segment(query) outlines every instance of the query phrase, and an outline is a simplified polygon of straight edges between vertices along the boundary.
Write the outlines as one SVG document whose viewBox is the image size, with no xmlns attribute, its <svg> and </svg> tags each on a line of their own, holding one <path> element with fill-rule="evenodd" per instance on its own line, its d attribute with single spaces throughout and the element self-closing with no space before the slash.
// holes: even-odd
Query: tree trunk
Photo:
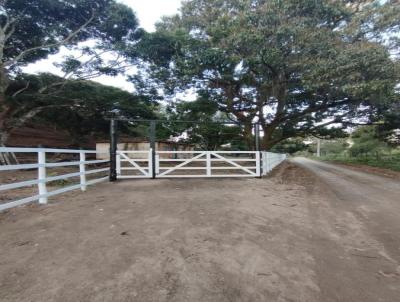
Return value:
<svg viewBox="0 0 400 302">
<path fill-rule="evenodd" d="M 275 126 L 271 125 L 261 124 L 261 126 L 263 130 L 263 134 L 264 134 L 261 139 L 261 149 L 264 150 L 268 151 L 269 150 L 276 144 L 276 141 L 272 139 L 273 134 L 276 128 Z"/>
<path fill-rule="evenodd" d="M 9 79 L 8 76 L 7 71 L 2 63 L 0 63 L 0 113 L 4 111 L 2 110 L 6 110 L 6 91 L 8 87 L 9 83 Z"/>
<path fill-rule="evenodd" d="M 19 164 L 18 163 L 18 161 L 14 153 L 10 152 L 0 152 L 0 164 L 5 165 Z M 0 147 L 5 147 L 8 139 L 9 137 L 9 132 L 7 131 L 3 131 L 3 129 L 0 129 Z"/>
<path fill-rule="evenodd" d="M 0 146 L 4 147 L 6 144 L 9 137 L 9 133 L 6 131 L 2 131 L 4 130 L 0 128 Z"/>
<path fill-rule="evenodd" d="M 255 145 L 253 133 L 253 129 L 252 124 L 250 124 L 246 123 L 245 125 L 244 123 L 244 136 L 246 143 L 248 146 L 249 150 L 253 150 L 255 149 Z"/>
</svg>

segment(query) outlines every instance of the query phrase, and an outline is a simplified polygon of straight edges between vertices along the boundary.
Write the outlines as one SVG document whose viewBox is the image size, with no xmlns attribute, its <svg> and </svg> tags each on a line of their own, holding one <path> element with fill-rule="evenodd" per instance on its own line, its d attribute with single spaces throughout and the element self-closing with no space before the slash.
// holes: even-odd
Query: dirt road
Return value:
<svg viewBox="0 0 400 302">
<path fill-rule="evenodd" d="M 321 274 L 321 286 L 328 296 L 337 294 L 337 301 L 400 301 L 400 184 L 399 180 L 354 170 L 341 166 L 297 157 L 294 162 L 312 172 L 320 186 L 315 186 L 314 196 L 319 195 L 325 199 L 327 208 L 323 209 L 323 202 L 317 208 L 316 225 L 326 227 L 328 232 L 333 233 L 330 228 L 335 227 L 338 238 L 333 238 L 332 249 L 320 251 L 322 268 L 342 275 L 340 281 L 327 277 L 331 274 Z M 338 264 L 325 259 L 336 259 L 341 253 L 343 258 L 342 271 L 338 270 Z M 356 278 L 356 288 L 341 286 L 341 293 L 336 292 L 336 285 L 352 284 Z"/>
<path fill-rule="evenodd" d="M 378 177 L 303 159 L 296 159 L 296 164 L 286 162 L 267 179 L 190 179 L 125 181 L 112 184 L 108 183 L 92 188 L 86 193 L 75 192 L 61 196 L 47 207 L 32 206 L 16 209 L 0 215 L 0 301 L 178 301 L 209 301 L 348 302 L 352 301 L 369 302 L 385 301 L 396 302 L 400 300 L 399 233 L 399 184 L 387 178 Z"/>
</svg>

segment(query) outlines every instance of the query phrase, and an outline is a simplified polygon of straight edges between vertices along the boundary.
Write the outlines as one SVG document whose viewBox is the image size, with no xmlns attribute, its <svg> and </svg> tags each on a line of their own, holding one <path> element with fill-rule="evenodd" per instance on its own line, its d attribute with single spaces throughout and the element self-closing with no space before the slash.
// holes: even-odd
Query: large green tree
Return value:
<svg viewBox="0 0 400 302">
<path fill-rule="evenodd" d="M 191 102 L 177 102 L 176 106 L 171 106 L 167 112 L 168 123 L 166 123 L 167 128 L 172 130 L 172 135 L 183 138 L 182 140 L 188 143 L 194 144 L 204 150 L 217 150 L 225 145 L 227 148 L 242 149 L 246 146 L 246 141 L 239 125 L 232 123 L 223 116 L 218 110 L 217 104 L 205 97 L 200 97 L 196 100 Z M 254 146 L 254 141 L 251 142 Z"/>
<path fill-rule="evenodd" d="M 326 134 L 326 126 L 332 124 L 369 123 L 376 114 L 374 104 L 395 101 L 398 96 L 394 90 L 399 78 L 399 62 L 396 56 L 390 56 L 399 45 L 397 33 L 400 20 L 400 7 L 397 1 L 273 0 L 189 0 L 182 3 L 181 14 L 166 18 L 159 24 L 155 33 L 147 34 L 132 56 L 140 53 L 145 62 L 142 73 L 132 79 L 144 93 L 152 94 L 162 88 L 165 95 L 172 95 L 180 91 L 191 89 L 201 93 L 217 104 L 220 111 L 234 116 L 237 121 L 245 125 L 245 135 L 251 136 L 251 122 L 259 122 L 263 131 L 262 147 L 268 149 L 277 143 L 291 137 L 308 134 L 319 135 L 322 129 Z"/>
<path fill-rule="evenodd" d="M 33 108 L 40 108 L 51 103 L 53 107 L 47 107 L 47 110 L 33 118 L 32 122 L 56 125 L 58 129 L 66 130 L 74 140 L 73 144 L 77 146 L 88 136 L 100 138 L 108 137 L 109 127 L 108 117 L 116 117 L 128 119 L 156 119 L 157 104 L 144 97 L 117 88 L 104 85 L 88 80 L 84 81 L 66 80 L 61 88 L 53 89 L 52 94 L 43 94 L 38 92 L 44 87 L 60 82 L 63 78 L 47 73 L 37 75 L 27 74 L 20 75 L 10 83 L 8 90 L 10 94 L 21 89 L 30 83 L 25 92 L 15 96 L 13 101 L 15 106 L 21 106 L 29 102 Z M 130 131 L 126 123 L 121 123 L 120 127 L 123 133 L 135 134 Z"/>
<path fill-rule="evenodd" d="M 9 89 L 9 84 L 21 74 L 21 68 L 29 64 L 45 58 L 60 51 L 61 47 L 72 50 L 73 55 L 66 56 L 64 62 L 58 62 L 58 65 L 64 73 L 63 77 L 47 86 L 43 86 L 38 93 L 50 95 L 55 93 L 55 89 L 62 89 L 66 80 L 86 80 L 104 74 L 115 75 L 129 67 L 131 63 L 122 55 L 126 47 L 136 42 L 143 31 L 138 28 L 138 22 L 131 9 L 113 0 L 0 0 L 0 146 L 5 144 L 11 130 L 21 125 L 45 109 L 53 108 L 61 103 L 43 102 L 51 98 L 42 98 L 41 102 L 31 102 L 27 96 L 23 103 L 16 101 L 17 96 L 32 90 L 29 81 L 17 91 Z"/>
</svg>

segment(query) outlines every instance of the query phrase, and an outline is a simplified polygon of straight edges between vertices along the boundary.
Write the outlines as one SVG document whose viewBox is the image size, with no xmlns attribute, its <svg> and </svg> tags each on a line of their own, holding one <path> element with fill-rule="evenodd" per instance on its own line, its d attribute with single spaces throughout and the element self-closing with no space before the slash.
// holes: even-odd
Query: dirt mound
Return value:
<svg viewBox="0 0 400 302">
<path fill-rule="evenodd" d="M 294 184 L 301 185 L 307 187 L 313 186 L 315 184 L 316 180 L 314 175 L 305 169 L 295 164 L 289 160 L 284 162 L 274 169 L 268 176 L 272 178 L 277 182 L 281 184 L 287 184 L 289 185 Z"/>
</svg>

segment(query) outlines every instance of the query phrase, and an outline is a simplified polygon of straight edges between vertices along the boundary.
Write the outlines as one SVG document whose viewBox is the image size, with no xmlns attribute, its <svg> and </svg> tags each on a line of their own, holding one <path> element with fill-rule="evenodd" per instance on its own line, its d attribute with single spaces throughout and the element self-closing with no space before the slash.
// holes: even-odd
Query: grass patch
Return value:
<svg viewBox="0 0 400 302">
<path fill-rule="evenodd" d="M 388 155 L 362 156 L 357 157 L 337 156 L 325 156 L 318 159 L 336 162 L 341 163 L 356 164 L 372 166 L 373 167 L 384 168 L 396 171 L 400 171 L 400 154 L 396 154 Z"/>
</svg>

